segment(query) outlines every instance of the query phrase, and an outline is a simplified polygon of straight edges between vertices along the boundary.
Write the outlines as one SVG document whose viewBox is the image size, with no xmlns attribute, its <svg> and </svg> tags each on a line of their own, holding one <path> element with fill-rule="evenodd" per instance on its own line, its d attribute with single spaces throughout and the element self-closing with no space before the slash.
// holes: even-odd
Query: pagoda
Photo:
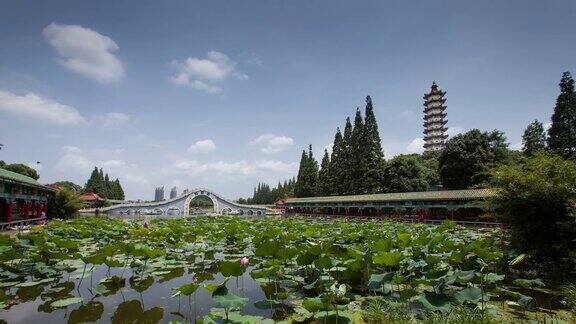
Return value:
<svg viewBox="0 0 576 324">
<path fill-rule="evenodd" d="M 447 128 L 445 127 L 447 120 L 445 119 L 447 115 L 445 111 L 446 107 L 444 104 L 446 100 L 443 96 L 447 93 L 439 89 L 435 81 L 432 84 L 430 92 L 424 95 L 423 99 L 425 100 L 424 105 L 424 143 L 425 141 L 424 147 L 426 153 L 442 150 L 445 145 L 445 141 L 449 135 L 446 135 Z"/>
</svg>

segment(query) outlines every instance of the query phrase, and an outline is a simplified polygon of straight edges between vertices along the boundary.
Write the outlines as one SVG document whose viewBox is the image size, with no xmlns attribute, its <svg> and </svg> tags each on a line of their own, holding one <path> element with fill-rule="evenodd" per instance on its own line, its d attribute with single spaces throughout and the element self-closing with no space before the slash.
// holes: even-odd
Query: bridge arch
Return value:
<svg viewBox="0 0 576 324">
<path fill-rule="evenodd" d="M 201 190 L 195 190 L 188 193 L 186 198 L 184 202 L 184 209 L 183 214 L 187 216 L 188 215 L 190 214 L 190 204 L 193 199 L 197 197 L 203 196 L 209 198 L 212 202 L 214 207 L 214 211 L 217 215 L 218 214 L 220 213 L 220 209 L 215 195 L 209 191 L 200 189 Z"/>
</svg>

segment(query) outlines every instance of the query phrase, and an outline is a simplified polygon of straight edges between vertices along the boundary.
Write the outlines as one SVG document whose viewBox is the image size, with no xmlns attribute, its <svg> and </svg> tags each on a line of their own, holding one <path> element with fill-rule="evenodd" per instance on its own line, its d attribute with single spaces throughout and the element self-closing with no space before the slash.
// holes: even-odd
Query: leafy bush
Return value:
<svg viewBox="0 0 576 324">
<path fill-rule="evenodd" d="M 59 191 L 49 200 L 48 205 L 48 216 L 51 218 L 59 218 L 64 219 L 69 218 L 75 215 L 79 209 L 84 208 L 84 202 L 80 198 L 78 194 L 72 191 L 63 188 Z"/>
<path fill-rule="evenodd" d="M 511 229 L 511 242 L 515 248 L 532 256 L 543 268 L 554 269 L 561 273 L 568 273 L 574 270 L 576 253 L 576 243 L 573 239 L 576 235 L 574 207 L 576 203 L 576 160 L 565 160 L 558 156 L 541 153 L 533 157 L 526 158 L 522 163 L 511 165 L 503 165 L 493 168 L 490 172 L 490 185 L 498 190 L 497 195 L 491 202 L 498 208 L 498 212 Z"/>
</svg>

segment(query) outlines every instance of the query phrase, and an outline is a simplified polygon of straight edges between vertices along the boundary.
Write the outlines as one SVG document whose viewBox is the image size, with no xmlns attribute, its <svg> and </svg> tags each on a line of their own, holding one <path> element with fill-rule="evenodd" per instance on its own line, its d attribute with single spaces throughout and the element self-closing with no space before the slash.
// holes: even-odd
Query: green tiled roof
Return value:
<svg viewBox="0 0 576 324">
<path fill-rule="evenodd" d="M 54 190 L 52 189 L 44 186 L 39 183 L 39 182 L 32 178 L 15 172 L 10 171 L 0 168 L 0 181 L 2 180 L 6 180 L 23 184 L 35 187 L 39 187 L 44 188 L 50 190 Z"/>
<path fill-rule="evenodd" d="M 430 201 L 439 200 L 468 200 L 485 199 L 493 196 L 495 192 L 491 189 L 469 189 L 465 190 L 449 190 L 437 191 L 415 192 L 392 193 L 359 195 L 337 196 L 318 197 L 298 198 L 288 198 L 285 204 L 316 203 L 354 202 L 373 202 L 396 201 L 426 200 Z"/>
</svg>

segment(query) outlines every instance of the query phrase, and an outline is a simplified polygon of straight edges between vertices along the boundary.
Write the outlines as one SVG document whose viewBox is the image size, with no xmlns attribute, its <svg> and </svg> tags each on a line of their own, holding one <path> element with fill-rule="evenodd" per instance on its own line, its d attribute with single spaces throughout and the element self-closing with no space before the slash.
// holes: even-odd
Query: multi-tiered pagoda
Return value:
<svg viewBox="0 0 576 324">
<path fill-rule="evenodd" d="M 444 104 L 446 100 L 443 96 L 447 93 L 440 90 L 434 80 L 432 84 L 430 93 L 424 95 L 424 125 L 424 148 L 427 153 L 440 150 L 444 148 L 447 137 L 446 133 L 447 129 L 445 126 L 447 122 L 446 117 L 447 115 L 445 111 L 446 107 Z"/>
</svg>

